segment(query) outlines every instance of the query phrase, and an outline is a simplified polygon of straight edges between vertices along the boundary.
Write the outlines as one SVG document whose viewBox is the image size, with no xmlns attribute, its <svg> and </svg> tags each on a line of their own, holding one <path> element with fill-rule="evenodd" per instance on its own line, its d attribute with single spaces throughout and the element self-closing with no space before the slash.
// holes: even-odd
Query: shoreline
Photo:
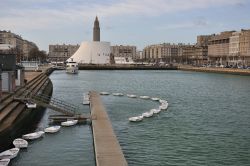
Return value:
<svg viewBox="0 0 250 166">
<path fill-rule="evenodd" d="M 246 76 L 250 76 L 250 70 L 248 69 L 240 69 L 224 68 L 213 68 L 201 67 L 185 66 L 178 66 L 178 70 L 187 71 L 200 72 L 211 73 L 228 74 L 237 75 Z"/>
<path fill-rule="evenodd" d="M 79 64 L 79 70 L 177 70 L 177 66 L 152 66 L 136 65 L 106 65 L 107 64 L 101 65 L 102 64 L 98 65 L 88 64 L 90 65 L 84 64 L 85 65 Z"/>
</svg>

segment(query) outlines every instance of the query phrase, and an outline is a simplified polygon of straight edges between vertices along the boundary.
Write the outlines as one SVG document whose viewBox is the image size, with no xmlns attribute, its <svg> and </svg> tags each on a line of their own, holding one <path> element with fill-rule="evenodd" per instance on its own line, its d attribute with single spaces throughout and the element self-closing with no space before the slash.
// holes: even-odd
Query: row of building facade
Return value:
<svg viewBox="0 0 250 166">
<path fill-rule="evenodd" d="M 135 61 L 153 62 L 155 63 L 160 62 L 171 63 L 190 64 L 199 66 L 208 64 L 215 65 L 231 66 L 238 65 L 236 66 L 250 65 L 250 30 L 242 30 L 240 31 L 229 31 L 221 32 L 220 34 L 204 35 L 197 36 L 197 40 L 196 44 L 185 44 L 181 43 L 177 44 L 166 43 L 149 45 L 144 48 L 143 51 L 137 51 L 136 46 L 123 45 L 119 45 L 111 46 L 111 55 L 114 57 L 118 57 L 131 58 Z M 51 61 L 66 61 L 69 57 L 73 55 L 79 47 L 79 45 L 64 45 L 49 45 L 49 54 L 48 59 Z"/>
<path fill-rule="evenodd" d="M 250 30 L 243 30 L 243 28 L 240 32 L 234 31 L 226 31 L 219 34 L 206 35 L 202 35 L 197 37 L 197 43 L 193 45 L 179 44 L 171 44 L 167 43 L 152 45 L 148 46 L 143 49 L 143 54 L 142 58 L 147 61 L 157 62 L 161 61 L 169 63 L 177 63 L 199 65 L 209 64 L 213 65 L 234 66 L 250 66 Z"/>
<path fill-rule="evenodd" d="M 36 44 L 30 41 L 23 39 L 21 36 L 11 32 L 12 31 L 8 31 L 2 30 L 4 31 L 0 31 L 0 52 L 2 52 L 9 51 L 10 49 L 15 53 L 17 58 L 17 62 L 20 62 L 20 60 L 24 60 L 28 59 L 29 55 L 29 53 L 32 49 L 37 48 L 38 48 Z"/>
</svg>

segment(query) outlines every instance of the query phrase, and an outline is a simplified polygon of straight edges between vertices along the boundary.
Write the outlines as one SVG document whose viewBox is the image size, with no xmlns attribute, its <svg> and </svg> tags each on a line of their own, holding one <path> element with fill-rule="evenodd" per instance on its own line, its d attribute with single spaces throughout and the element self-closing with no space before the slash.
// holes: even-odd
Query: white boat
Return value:
<svg viewBox="0 0 250 166">
<path fill-rule="evenodd" d="M 36 108 L 37 106 L 37 104 L 32 102 L 27 102 L 29 103 L 26 103 L 27 108 Z"/>
<path fill-rule="evenodd" d="M 109 95 L 111 93 L 107 92 L 100 92 L 100 95 Z"/>
<path fill-rule="evenodd" d="M 69 60 L 66 64 L 66 73 L 75 74 L 77 74 L 79 69 L 78 67 L 78 63 L 73 61 L 73 59 L 72 57 L 70 62 Z"/>
<path fill-rule="evenodd" d="M 84 92 L 83 97 L 84 99 L 89 100 L 90 98 L 89 94 L 85 94 Z"/>
<path fill-rule="evenodd" d="M 77 124 L 78 120 L 69 120 L 65 122 L 62 122 L 61 125 L 63 126 L 72 126 L 76 124 Z"/>
<path fill-rule="evenodd" d="M 168 103 L 166 103 L 161 105 L 160 104 L 159 109 L 164 110 L 166 110 L 168 107 Z"/>
<path fill-rule="evenodd" d="M 28 146 L 28 142 L 26 140 L 19 138 L 18 138 L 13 141 L 13 145 L 17 148 L 27 148 Z"/>
<path fill-rule="evenodd" d="M 169 103 L 165 100 L 161 99 L 159 101 L 161 104 L 165 103 Z"/>
<path fill-rule="evenodd" d="M 152 101 L 159 101 L 160 99 L 161 98 L 154 97 L 150 99 L 154 100 Z"/>
<path fill-rule="evenodd" d="M 161 110 L 162 109 L 152 109 L 149 111 L 155 113 L 153 114 L 158 114 Z"/>
<path fill-rule="evenodd" d="M 89 105 L 90 103 L 90 98 L 89 94 L 85 94 L 84 92 L 83 97 L 83 105 Z"/>
<path fill-rule="evenodd" d="M 88 100 L 83 100 L 83 105 L 89 105 L 90 103 L 90 101 Z"/>
<path fill-rule="evenodd" d="M 138 97 L 137 96 L 133 94 L 127 94 L 127 97 L 134 98 Z"/>
<path fill-rule="evenodd" d="M 131 117 L 130 116 L 129 121 L 133 122 L 142 121 L 143 120 L 143 116 L 139 116 L 135 117 Z"/>
<path fill-rule="evenodd" d="M 23 135 L 22 137 L 23 139 L 32 140 L 37 139 L 44 135 L 44 132 L 43 131 L 40 131 L 36 132 Z"/>
<path fill-rule="evenodd" d="M 151 111 L 147 112 L 146 112 L 142 114 L 142 116 L 147 118 L 153 116 L 153 112 Z"/>
<path fill-rule="evenodd" d="M 50 126 L 52 127 L 45 128 L 44 132 L 45 130 L 45 133 L 55 133 L 59 131 L 61 127 L 62 126 Z"/>
<path fill-rule="evenodd" d="M 0 162 L 0 166 L 8 166 L 8 165 L 10 161 L 10 159 L 1 159 Z"/>
<path fill-rule="evenodd" d="M 0 154 L 0 159 L 11 159 L 16 157 L 20 149 L 18 148 L 13 148 L 8 150 L 7 150 L 1 153 Z"/>
<path fill-rule="evenodd" d="M 115 96 L 123 96 L 123 93 L 112 93 L 114 97 Z"/>
<path fill-rule="evenodd" d="M 150 97 L 148 96 L 140 96 L 141 99 L 150 99 Z"/>
</svg>

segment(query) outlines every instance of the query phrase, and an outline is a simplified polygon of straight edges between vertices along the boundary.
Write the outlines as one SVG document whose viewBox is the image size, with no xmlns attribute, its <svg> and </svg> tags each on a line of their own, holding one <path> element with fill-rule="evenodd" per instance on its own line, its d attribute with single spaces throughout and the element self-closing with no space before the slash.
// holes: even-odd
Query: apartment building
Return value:
<svg viewBox="0 0 250 166">
<path fill-rule="evenodd" d="M 152 45 L 148 46 L 143 49 L 142 57 L 147 61 L 153 62 L 157 62 L 176 63 L 183 63 L 184 59 L 183 58 L 183 50 L 187 47 L 193 46 L 191 45 L 186 45 L 182 43 L 177 44 L 163 43 L 164 44 L 160 44 Z"/>
<path fill-rule="evenodd" d="M 242 30 L 238 32 L 234 31 L 228 31 L 222 32 L 219 34 L 213 34 L 209 40 L 208 48 L 208 52 L 209 62 L 212 64 L 228 66 L 249 66 L 250 64 L 250 30 Z"/>
<path fill-rule="evenodd" d="M 227 65 L 228 58 L 229 54 L 229 48 L 230 38 L 233 34 L 236 31 L 226 31 L 224 32 L 219 33 L 221 34 L 216 34 L 212 35 L 210 41 L 209 39 L 208 48 L 208 59 L 209 63 L 213 64 L 222 65 Z"/>
<path fill-rule="evenodd" d="M 176 63 L 188 63 L 190 58 L 190 57 L 195 55 L 194 51 L 195 49 L 194 45 L 180 43 L 176 44 L 164 43 L 163 44 L 159 44 L 153 45 L 148 46 L 143 49 L 142 57 L 146 60 L 152 62 L 157 62 Z"/>
<path fill-rule="evenodd" d="M 68 44 L 69 45 L 63 44 L 61 45 L 57 44 L 55 45 L 49 45 L 49 52 L 48 59 L 49 61 L 58 62 L 64 62 L 69 58 L 77 51 L 80 46 L 77 44 L 78 45 L 74 45 Z"/>
<path fill-rule="evenodd" d="M 132 46 L 126 45 L 127 46 L 121 45 L 114 45 L 116 46 L 111 46 L 111 52 L 114 57 L 118 57 L 131 58 L 135 60 L 137 59 L 136 48 L 136 46 Z"/>
<path fill-rule="evenodd" d="M 239 50 L 240 54 L 239 55 L 239 59 L 240 59 L 242 64 L 245 65 L 250 66 L 250 29 L 246 30 L 242 29 L 239 38 Z"/>
<path fill-rule="evenodd" d="M 25 60 L 29 58 L 30 51 L 33 49 L 37 48 L 36 44 L 32 42 L 25 40 L 23 40 L 23 47 L 22 45 L 23 49 L 23 59 L 21 60 Z"/>
<path fill-rule="evenodd" d="M 32 48 L 37 48 L 36 44 L 27 40 L 24 40 L 21 36 L 11 32 L 12 31 L 7 31 L 3 30 L 5 31 L 0 31 L 0 45 L 4 45 L 2 46 L 6 47 L 4 46 L 9 45 L 9 48 L 12 48 L 14 52 L 11 53 L 15 53 L 17 56 L 17 62 L 20 62 L 20 60 L 26 59 L 29 55 L 30 50 L 34 49 Z"/>
</svg>

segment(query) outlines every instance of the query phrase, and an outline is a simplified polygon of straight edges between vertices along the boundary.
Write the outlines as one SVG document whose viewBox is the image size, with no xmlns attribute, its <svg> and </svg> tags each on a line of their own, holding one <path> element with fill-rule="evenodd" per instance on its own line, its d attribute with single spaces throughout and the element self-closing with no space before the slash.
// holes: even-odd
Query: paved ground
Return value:
<svg viewBox="0 0 250 166">
<path fill-rule="evenodd" d="M 195 71 L 200 72 L 204 72 L 221 73 L 229 74 L 244 75 L 249 75 L 250 77 L 250 69 L 241 69 L 225 68 L 219 68 L 205 67 L 201 67 L 185 66 L 183 65 L 178 67 L 180 68 L 178 69 L 182 70 Z"/>
<path fill-rule="evenodd" d="M 40 74 L 41 74 L 41 72 L 29 71 L 25 71 L 25 78 L 28 82 L 33 79 Z"/>
</svg>

